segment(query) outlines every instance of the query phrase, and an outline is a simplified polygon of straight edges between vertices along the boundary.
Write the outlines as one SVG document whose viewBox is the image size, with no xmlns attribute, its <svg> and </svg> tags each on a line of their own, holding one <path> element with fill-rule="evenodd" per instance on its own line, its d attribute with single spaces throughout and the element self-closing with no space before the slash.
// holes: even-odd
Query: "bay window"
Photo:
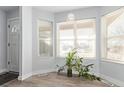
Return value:
<svg viewBox="0 0 124 93">
<path fill-rule="evenodd" d="M 124 61 L 124 8 L 120 8 L 122 9 L 117 10 L 102 17 L 102 57 L 105 59 L 115 60 Z"/>
<path fill-rule="evenodd" d="M 96 43 L 96 38 L 95 23 L 95 19 L 87 19 L 83 20 L 73 21 L 62 22 L 57 24 L 57 29 L 58 27 L 57 32 L 57 55 L 63 57 L 65 57 L 69 51 L 75 48 L 77 49 L 79 56 L 81 56 L 87 58 L 94 58 L 96 53 L 96 45 L 95 41 Z"/>
</svg>

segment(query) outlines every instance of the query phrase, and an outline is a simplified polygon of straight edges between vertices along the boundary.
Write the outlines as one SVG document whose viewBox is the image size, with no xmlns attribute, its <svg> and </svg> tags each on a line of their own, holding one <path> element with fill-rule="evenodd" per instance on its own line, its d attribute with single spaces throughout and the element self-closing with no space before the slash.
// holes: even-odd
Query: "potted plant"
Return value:
<svg viewBox="0 0 124 93">
<path fill-rule="evenodd" d="M 74 70 L 78 72 L 78 76 L 81 77 L 86 78 L 84 79 L 95 80 L 99 80 L 100 81 L 101 80 L 100 77 L 98 77 L 90 73 L 90 68 L 92 68 L 94 64 L 92 64 L 84 65 L 83 58 L 78 56 L 77 53 L 76 49 L 74 49 L 68 53 L 66 57 L 66 64 L 63 66 L 59 67 L 58 65 L 56 66 L 60 68 L 58 69 L 58 73 L 59 73 L 64 70 L 65 70 L 66 66 L 67 68 L 67 75 L 68 77 L 72 77 L 72 70 Z"/>
<path fill-rule="evenodd" d="M 67 75 L 68 77 L 72 77 L 72 69 L 74 65 L 73 60 L 74 62 L 76 51 L 74 48 L 73 50 L 68 53 L 66 57 L 66 61 L 67 71 Z"/>
</svg>

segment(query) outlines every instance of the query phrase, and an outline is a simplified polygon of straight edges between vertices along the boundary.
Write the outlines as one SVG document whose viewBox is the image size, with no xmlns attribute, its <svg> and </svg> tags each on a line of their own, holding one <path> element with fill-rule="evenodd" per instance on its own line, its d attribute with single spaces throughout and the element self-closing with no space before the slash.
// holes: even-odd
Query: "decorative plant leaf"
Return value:
<svg viewBox="0 0 124 93">
<path fill-rule="evenodd" d="M 65 70 L 65 67 L 66 65 L 60 67 L 59 65 L 55 65 L 58 67 L 58 75 L 61 71 Z"/>
<path fill-rule="evenodd" d="M 66 57 L 66 64 L 63 66 L 59 68 L 58 72 L 60 72 L 64 70 L 66 65 L 68 70 L 72 70 L 72 69 L 78 72 L 78 76 L 81 77 L 81 76 L 85 78 L 85 79 L 94 80 L 99 80 L 100 82 L 100 78 L 94 75 L 90 74 L 90 68 L 94 68 L 93 67 L 94 64 L 83 65 L 84 61 L 83 62 L 83 57 L 80 57 L 76 55 L 77 53 L 76 49 L 74 49 L 68 53 Z"/>
</svg>

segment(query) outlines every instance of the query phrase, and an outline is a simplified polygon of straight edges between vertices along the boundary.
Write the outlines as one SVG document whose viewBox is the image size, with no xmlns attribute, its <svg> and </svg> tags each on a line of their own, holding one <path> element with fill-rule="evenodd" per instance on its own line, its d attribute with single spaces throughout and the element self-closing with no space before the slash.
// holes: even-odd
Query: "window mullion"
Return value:
<svg viewBox="0 0 124 93">
<path fill-rule="evenodd" d="M 77 32 L 76 34 L 77 28 L 77 24 L 75 20 L 74 22 L 74 47 L 77 48 Z"/>
</svg>

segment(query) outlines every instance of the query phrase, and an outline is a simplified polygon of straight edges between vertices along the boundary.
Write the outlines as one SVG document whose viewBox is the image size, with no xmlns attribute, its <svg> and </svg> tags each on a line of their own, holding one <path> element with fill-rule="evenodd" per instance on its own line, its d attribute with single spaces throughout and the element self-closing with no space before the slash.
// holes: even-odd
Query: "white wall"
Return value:
<svg viewBox="0 0 124 93">
<path fill-rule="evenodd" d="M 105 78 L 106 79 L 107 79 L 116 84 L 120 86 L 124 86 L 124 73 L 123 75 L 124 68 L 124 64 L 122 64 L 106 61 L 102 61 L 101 59 L 100 66 L 100 72 L 101 76 Z M 104 15 L 111 12 L 120 8 L 121 7 L 102 7 L 101 10 L 101 18 L 102 16 L 103 15 Z"/>
<path fill-rule="evenodd" d="M 101 77 L 102 77 L 113 83 L 117 84 L 119 86 L 124 86 L 124 73 L 123 75 L 124 68 L 124 64 L 121 64 L 108 61 L 101 61 L 100 67 L 100 71 Z"/>
<path fill-rule="evenodd" d="M 7 37 L 6 24 L 6 13 L 4 11 L 0 10 L 0 73 L 6 71 L 7 67 L 7 49 L 6 51 L 7 47 Z"/>
<path fill-rule="evenodd" d="M 38 19 L 45 20 L 53 22 L 53 26 L 54 24 L 54 14 L 52 13 L 47 12 L 33 8 L 32 17 L 33 15 L 32 20 L 33 24 L 32 22 L 33 26 L 33 31 L 32 35 L 33 33 L 32 41 L 33 45 L 32 43 L 32 53 L 33 51 L 32 55 L 33 59 L 33 64 L 32 62 L 33 65 L 32 70 L 33 68 L 33 72 L 34 74 L 47 72 L 51 71 L 55 68 L 54 63 L 54 61 L 55 63 L 54 58 L 43 58 L 39 56 L 38 55 L 38 43 L 37 28 L 37 21 Z"/>
<path fill-rule="evenodd" d="M 21 74 L 21 76 L 19 76 L 19 79 L 23 80 L 24 79 L 31 76 L 32 74 L 32 7 L 26 6 L 23 7 L 22 5 L 21 10 L 21 18 L 22 32 L 22 56 L 21 71 L 22 69 Z"/>
</svg>

